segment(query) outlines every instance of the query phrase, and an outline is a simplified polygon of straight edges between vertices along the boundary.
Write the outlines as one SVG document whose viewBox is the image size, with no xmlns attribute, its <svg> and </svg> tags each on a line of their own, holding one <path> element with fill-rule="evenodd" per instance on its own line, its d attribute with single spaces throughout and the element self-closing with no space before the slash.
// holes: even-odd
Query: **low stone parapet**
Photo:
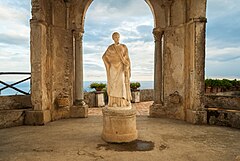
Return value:
<svg viewBox="0 0 240 161">
<path fill-rule="evenodd" d="M 10 127 L 19 126 L 24 124 L 25 114 L 25 110 L 19 109 L 21 110 L 0 110 L 0 129 L 2 128 L 6 128 Z"/>
<path fill-rule="evenodd" d="M 141 89 L 140 92 L 140 102 L 153 101 L 154 93 L 154 89 Z"/>
<path fill-rule="evenodd" d="M 0 110 L 4 110 L 19 109 L 23 109 L 32 108 L 31 101 L 31 96 L 29 95 L 14 95 L 10 96 L 0 96 Z"/>
<path fill-rule="evenodd" d="M 207 108 L 211 107 L 209 108 L 218 108 L 225 109 L 236 110 L 240 110 L 240 96 L 228 96 L 212 95 L 205 95 L 205 107 Z"/>
<path fill-rule="evenodd" d="M 84 94 L 84 98 L 87 105 L 88 103 L 89 108 L 98 107 L 103 107 L 101 106 L 102 105 L 98 106 L 98 101 L 95 99 L 97 98 L 95 92 L 85 92 Z M 139 92 L 140 100 L 136 101 L 139 102 L 153 101 L 154 90 L 152 89 L 143 89 L 139 90 L 140 94 Z M 108 97 L 104 95 L 104 100 L 106 105 L 107 103 L 107 98 L 105 97 Z M 136 98 L 134 95 L 133 98 Z"/>
<path fill-rule="evenodd" d="M 12 96 L 0 96 L 0 128 L 6 128 L 8 127 L 19 126 L 24 124 L 25 117 L 26 115 L 26 111 L 30 110 L 32 108 L 30 95 L 14 95 Z"/>
<path fill-rule="evenodd" d="M 240 128 L 240 110 L 230 110 L 218 108 L 208 108 L 207 111 L 207 117 L 208 123 L 209 125 L 213 125 L 226 126 L 236 128 Z"/>
<path fill-rule="evenodd" d="M 232 96 L 214 95 L 205 95 L 205 107 L 207 111 L 207 120 L 208 124 L 213 125 L 227 126 L 236 128 L 240 128 L 240 97 L 238 96 Z"/>
</svg>

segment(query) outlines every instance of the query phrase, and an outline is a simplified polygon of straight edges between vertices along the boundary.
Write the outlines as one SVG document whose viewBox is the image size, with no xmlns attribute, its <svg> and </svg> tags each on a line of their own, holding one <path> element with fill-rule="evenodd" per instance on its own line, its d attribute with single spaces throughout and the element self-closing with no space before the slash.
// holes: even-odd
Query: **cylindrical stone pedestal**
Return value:
<svg viewBox="0 0 240 161">
<path fill-rule="evenodd" d="M 135 103 L 139 103 L 140 101 L 140 90 L 136 90 L 131 92 L 132 98 L 132 102 Z"/>
<path fill-rule="evenodd" d="M 103 126 L 102 137 L 106 142 L 119 143 L 125 142 L 129 142 L 133 141 L 137 139 L 138 133 L 136 127 L 136 109 L 134 108 L 129 109 L 113 108 L 104 107 L 102 111 L 103 113 Z"/>
<path fill-rule="evenodd" d="M 96 105 L 94 106 L 99 107 L 104 107 L 105 106 L 104 97 L 104 92 L 102 91 L 96 91 L 95 94 L 95 98 L 96 102 L 95 100 Z"/>
</svg>

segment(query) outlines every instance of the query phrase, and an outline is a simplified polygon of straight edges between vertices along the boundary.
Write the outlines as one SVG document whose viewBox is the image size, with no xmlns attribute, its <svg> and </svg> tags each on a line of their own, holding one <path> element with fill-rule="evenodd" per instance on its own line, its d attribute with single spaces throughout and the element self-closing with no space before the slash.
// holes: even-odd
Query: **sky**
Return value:
<svg viewBox="0 0 240 161">
<path fill-rule="evenodd" d="M 99 81 L 106 80 L 105 68 L 101 58 L 107 48 L 112 43 L 111 35 L 114 31 L 118 31 L 121 35 L 121 43 L 126 44 L 128 48 L 132 66 L 132 80 L 135 81 L 153 80 L 154 52 L 154 45 L 152 33 L 153 25 L 153 17 L 149 7 L 144 0 L 94 0 L 87 11 L 85 23 L 85 30 L 83 43 L 84 51 L 84 80 Z M 208 0 L 207 11 L 207 32 L 206 55 L 206 78 L 217 78 L 240 79 L 240 72 L 239 68 L 240 62 L 240 0 Z M 29 41 L 30 33 L 29 20 L 31 16 L 30 7 L 30 0 L 0 0 L 0 72 L 17 71 L 26 72 L 30 72 L 30 49 Z M 5 80 L 16 78 L 6 78 L 4 77 Z M 0 79 L 4 78 L 0 76 Z"/>
</svg>

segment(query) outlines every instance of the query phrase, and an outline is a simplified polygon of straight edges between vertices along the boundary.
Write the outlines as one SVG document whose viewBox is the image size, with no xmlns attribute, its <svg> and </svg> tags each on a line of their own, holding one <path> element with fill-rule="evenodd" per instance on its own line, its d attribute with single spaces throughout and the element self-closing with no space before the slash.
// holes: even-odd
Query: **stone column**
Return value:
<svg viewBox="0 0 240 161">
<path fill-rule="evenodd" d="M 192 80 L 192 85 L 193 87 L 191 88 L 192 92 L 191 98 L 193 99 L 192 103 L 190 105 L 190 109 L 187 109 L 187 115 L 186 120 L 189 122 L 196 124 L 206 124 L 207 122 L 207 112 L 204 107 L 204 88 L 205 62 L 205 40 L 206 22 L 206 18 L 197 18 L 193 19 L 190 25 L 194 26 L 193 27 L 191 33 L 192 31 L 194 38 L 193 36 L 192 44 L 194 44 L 194 52 L 192 52 L 192 58 L 191 60 L 193 64 Z"/>
<path fill-rule="evenodd" d="M 31 40 L 30 44 L 31 56 L 31 101 L 33 106 L 33 110 L 27 111 L 26 110 L 25 124 L 32 125 L 42 125 L 46 123 L 51 121 L 51 116 L 49 108 L 50 104 L 49 103 L 50 98 L 48 97 L 47 82 L 48 78 L 47 77 L 47 72 L 48 68 L 47 61 L 47 29 L 48 25 L 45 20 L 45 12 L 42 1 L 36 0 L 32 0 L 32 18 L 30 22 L 31 34 L 30 38 Z"/>
<path fill-rule="evenodd" d="M 84 100 L 83 89 L 83 56 L 82 43 L 83 31 L 79 30 L 74 32 L 75 40 L 75 104 L 79 104 L 80 102 Z"/>
<path fill-rule="evenodd" d="M 83 82 L 83 52 L 82 45 L 83 29 L 76 29 L 73 34 L 73 35 L 75 39 L 75 45 L 74 43 L 75 49 L 75 91 L 74 106 L 72 107 L 71 114 L 72 117 L 87 117 L 87 108 L 88 108 L 85 102 L 84 101 Z"/>
<path fill-rule="evenodd" d="M 155 41 L 155 45 L 154 62 L 154 102 L 152 106 L 150 108 L 150 112 L 149 112 L 151 117 L 158 117 L 165 114 L 163 113 L 162 108 L 164 105 L 164 100 L 163 95 L 164 97 L 164 91 L 163 86 L 164 88 L 163 70 L 163 44 L 162 40 L 164 31 L 162 28 L 154 28 L 153 31 L 153 33 Z"/>
<path fill-rule="evenodd" d="M 153 33 L 155 41 L 155 45 L 154 66 L 154 103 L 157 104 L 163 104 L 163 61 L 162 46 L 162 42 L 163 30 L 160 28 L 154 28 Z"/>
</svg>

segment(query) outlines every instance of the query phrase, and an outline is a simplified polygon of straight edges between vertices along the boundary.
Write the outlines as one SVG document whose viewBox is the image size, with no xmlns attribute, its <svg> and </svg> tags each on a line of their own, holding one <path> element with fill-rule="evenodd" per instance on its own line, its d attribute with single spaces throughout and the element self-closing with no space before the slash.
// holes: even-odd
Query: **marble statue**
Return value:
<svg viewBox="0 0 240 161">
<path fill-rule="evenodd" d="M 115 31 L 112 35 L 112 39 L 114 40 L 114 44 L 110 45 L 102 57 L 106 68 L 107 76 L 107 83 L 108 103 L 108 107 L 103 107 L 102 111 L 103 115 L 103 124 L 102 139 L 107 142 L 116 143 L 130 142 L 137 139 L 138 135 L 138 132 L 136 128 L 136 109 L 131 106 L 131 94 L 130 87 L 131 65 L 126 45 L 119 43 L 120 34 Z"/>
<path fill-rule="evenodd" d="M 112 39 L 114 40 L 114 44 L 110 45 L 107 49 L 102 58 L 104 62 L 106 68 L 107 76 L 107 83 L 108 103 L 108 107 L 130 107 L 131 105 L 131 99 L 130 82 L 131 70 L 130 66 L 131 66 L 127 48 L 126 45 L 118 43 L 120 39 L 120 35 L 117 31 L 112 34 Z"/>
</svg>

